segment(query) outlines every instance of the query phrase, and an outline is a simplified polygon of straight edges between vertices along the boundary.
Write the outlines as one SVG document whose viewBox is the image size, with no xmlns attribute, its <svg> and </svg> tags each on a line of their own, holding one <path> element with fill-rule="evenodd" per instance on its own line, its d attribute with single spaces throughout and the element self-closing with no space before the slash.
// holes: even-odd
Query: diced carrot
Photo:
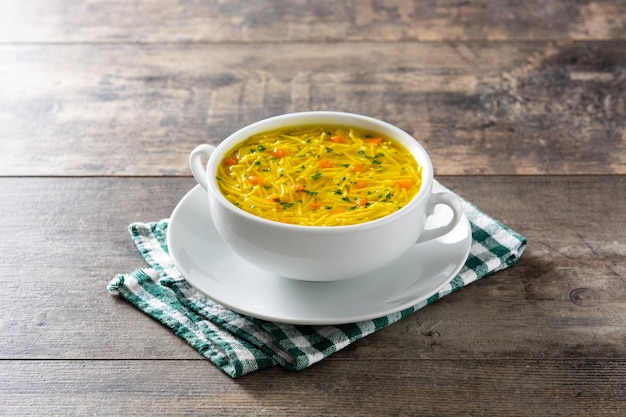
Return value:
<svg viewBox="0 0 626 417">
<path fill-rule="evenodd" d="M 264 178 L 260 176 L 256 176 L 252 175 L 247 178 L 248 182 L 249 182 L 254 185 L 258 185 L 263 183 L 264 182 Z"/>
<path fill-rule="evenodd" d="M 301 192 L 305 190 L 305 186 L 299 184 L 295 184 L 291 186 L 291 187 L 294 192 Z"/>
<path fill-rule="evenodd" d="M 407 189 L 411 187 L 413 183 L 414 182 L 410 179 L 399 179 L 397 180 L 397 184 L 400 188 L 404 188 Z"/>
<path fill-rule="evenodd" d="M 383 138 L 375 137 L 377 138 L 369 138 L 365 139 L 365 143 L 368 143 L 374 145 L 381 145 L 379 144 L 383 143 Z"/>
<path fill-rule="evenodd" d="M 277 158 L 283 158 L 287 153 L 285 149 L 284 148 L 276 147 L 273 151 L 273 155 Z"/>
<path fill-rule="evenodd" d="M 275 193 L 273 193 L 267 196 L 267 200 L 275 202 L 280 202 L 279 195 Z"/>
<path fill-rule="evenodd" d="M 338 135 L 334 135 L 329 139 L 334 143 L 342 143 L 344 140 L 342 136 Z"/>
<path fill-rule="evenodd" d="M 376 137 L 372 138 L 369 138 L 365 139 L 365 142 L 369 144 L 372 144 L 379 145 L 382 143 L 383 139 L 380 137 Z"/>
<path fill-rule="evenodd" d="M 312 202 L 311 201 L 310 207 L 313 209 L 318 209 L 322 207 L 322 203 L 320 201 L 316 200 Z"/>
<path fill-rule="evenodd" d="M 359 189 L 365 188 L 367 186 L 367 182 L 366 181 L 358 180 L 354 184 L 356 188 Z"/>
<path fill-rule="evenodd" d="M 330 161 L 323 159 L 322 159 L 318 161 L 318 166 L 321 168 L 328 168 L 332 167 L 332 163 Z"/>
<path fill-rule="evenodd" d="M 363 206 L 367 205 L 368 201 L 367 198 L 363 197 L 359 197 L 355 199 L 356 204 L 359 206 Z"/>
<path fill-rule="evenodd" d="M 232 157 L 228 157 L 224 159 L 223 164 L 226 165 L 234 165 L 238 164 L 238 162 L 236 158 Z"/>
<path fill-rule="evenodd" d="M 353 172 L 363 172 L 365 169 L 363 165 L 361 164 L 353 164 L 350 166 L 350 170 Z"/>
</svg>

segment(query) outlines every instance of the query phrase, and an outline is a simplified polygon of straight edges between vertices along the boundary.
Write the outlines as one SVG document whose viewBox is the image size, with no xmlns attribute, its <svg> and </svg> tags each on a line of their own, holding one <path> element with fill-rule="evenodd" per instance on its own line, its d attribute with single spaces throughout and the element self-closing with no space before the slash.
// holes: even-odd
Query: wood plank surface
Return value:
<svg viewBox="0 0 626 417">
<path fill-rule="evenodd" d="M 626 229 L 616 226 L 626 224 L 626 195 L 625 177 L 525 177 L 443 177 L 441 182 L 530 239 L 526 254 L 517 265 L 451 295 L 404 320 L 361 341 L 335 356 L 345 359 L 486 358 L 626 358 L 626 263 Z M 106 284 L 117 273 L 128 273 L 146 264 L 131 243 L 126 228 L 132 221 L 150 221 L 168 217 L 180 198 L 195 184 L 191 178 L 1 178 L 0 227 L 9 238 L 0 241 L 0 282 L 0 334 L 8 335 L 0 340 L 0 359 L 123 359 L 196 358 L 200 356 L 165 328 L 106 292 Z"/>
<path fill-rule="evenodd" d="M 384 119 L 415 135 L 427 147 L 439 175 L 586 174 L 626 174 L 626 49 L 623 42 L 509 43 L 464 43 L 352 44 L 190 45 L 43 45 L 0 46 L 0 175 L 189 175 L 186 156 L 198 143 L 217 143 L 239 128 L 265 117 L 302 110 L 330 110 L 356 112 Z"/>
<path fill-rule="evenodd" d="M 230 415 L 263 416 L 294 415 L 337 416 L 455 416 L 462 415 L 525 416 L 618 416 L 626 406 L 626 362 L 622 360 L 590 359 L 555 360 L 461 360 L 445 359 L 437 361 L 419 360 L 368 360 L 365 367 L 362 361 L 338 361 L 330 359 L 298 374 L 275 369 L 232 380 L 207 363 L 199 361 L 17 361 L 5 363 L 0 378 L 3 394 L 0 410 L 4 415 L 36 416 L 41 415 L 67 416 L 82 415 L 122 416 L 127 415 L 200 415 L 223 416 Z"/>
<path fill-rule="evenodd" d="M 136 415 L 503 416 L 622 416 L 626 407 L 626 91 L 626 2 L 622 0 L 434 1 L 376 0 L 206 0 L 3 0 L 0 9 L 0 260 L 0 416 Z M 186 164 L 189 152 L 199 143 L 217 144 L 235 130 L 265 117 L 302 110 L 333 110 L 360 113 L 386 120 L 415 135 L 430 152 L 439 181 L 528 238 L 528 249 L 516 265 L 451 294 L 395 324 L 366 337 L 300 373 L 273 368 L 232 380 L 163 326 L 105 290 L 110 278 L 146 265 L 125 230 L 131 222 L 165 219 L 195 183 Z"/>
<path fill-rule="evenodd" d="M 442 0 L 432 1 L 380 0 L 321 1 L 295 0 L 270 1 L 215 0 L 207 1 L 141 0 L 137 1 L 109 0 L 70 2 L 59 0 L 4 0 L 0 6 L 0 42 L 35 43 L 82 42 L 134 43 L 245 42 L 341 41 L 345 42 L 372 41 L 438 41 L 477 40 L 501 41 L 525 39 L 532 40 L 551 40 L 574 39 L 579 40 L 626 39 L 626 4 L 622 1 L 599 0 L 573 1 L 534 0 L 521 2 L 513 0 L 477 1 Z"/>
</svg>

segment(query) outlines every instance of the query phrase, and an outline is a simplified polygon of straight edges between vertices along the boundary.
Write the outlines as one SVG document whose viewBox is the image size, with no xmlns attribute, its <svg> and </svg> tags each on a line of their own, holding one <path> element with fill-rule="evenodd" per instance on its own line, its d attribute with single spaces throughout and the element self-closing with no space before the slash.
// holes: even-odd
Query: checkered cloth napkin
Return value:
<svg viewBox="0 0 626 417">
<path fill-rule="evenodd" d="M 214 302 L 192 288 L 178 271 L 169 255 L 166 240 L 168 220 L 146 223 L 132 223 L 129 228 L 132 239 L 150 267 L 137 270 L 131 274 L 119 275 L 108 284 L 109 292 L 123 297 L 143 312 L 166 325 L 229 376 L 238 377 L 263 368 L 279 365 L 291 370 L 301 370 L 366 336 L 398 321 L 442 297 L 494 272 L 507 268 L 516 262 L 522 254 L 526 245 L 525 238 L 484 213 L 467 201 L 462 199 L 465 211 L 470 221 L 473 241 L 467 261 L 456 277 L 438 293 L 411 308 L 380 318 L 351 324 L 318 326 L 281 324 L 257 319 L 236 313 Z"/>
</svg>

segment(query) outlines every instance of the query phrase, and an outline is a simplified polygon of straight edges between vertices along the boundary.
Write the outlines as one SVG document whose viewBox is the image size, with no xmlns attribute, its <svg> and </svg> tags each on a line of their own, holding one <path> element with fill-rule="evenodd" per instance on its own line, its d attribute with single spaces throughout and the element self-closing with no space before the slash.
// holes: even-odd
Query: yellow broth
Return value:
<svg viewBox="0 0 626 417">
<path fill-rule="evenodd" d="M 421 188 L 421 170 L 412 154 L 395 141 L 376 133 L 348 127 L 334 126 L 303 126 L 283 128 L 254 135 L 226 155 L 219 165 L 216 175 L 221 192 L 231 203 L 248 212 L 266 219 L 291 224 L 314 226 L 333 226 L 358 224 L 386 216 L 406 206 Z"/>
</svg>

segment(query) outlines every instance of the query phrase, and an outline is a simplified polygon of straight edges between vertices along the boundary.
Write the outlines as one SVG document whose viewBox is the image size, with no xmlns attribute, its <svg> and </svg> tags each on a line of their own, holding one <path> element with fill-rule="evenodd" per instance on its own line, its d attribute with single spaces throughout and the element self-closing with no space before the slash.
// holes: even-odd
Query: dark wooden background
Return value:
<svg viewBox="0 0 626 417">
<path fill-rule="evenodd" d="M 0 415 L 513 415 L 625 415 L 626 405 L 626 1 L 378 1 L 109 0 L 73 1 L 4 0 L 0 5 L 0 321 Z M 231 380 L 165 328 L 107 292 L 106 283 L 115 275 L 145 265 L 125 232 L 129 223 L 167 218 L 181 197 L 195 185 L 187 166 L 187 155 L 198 143 L 216 143 L 247 123 L 285 112 L 322 109 L 355 112 L 387 120 L 417 136 L 431 154 L 440 181 L 530 239 L 528 249 L 518 265 L 472 285 L 296 374 L 276 368 Z"/>
</svg>

